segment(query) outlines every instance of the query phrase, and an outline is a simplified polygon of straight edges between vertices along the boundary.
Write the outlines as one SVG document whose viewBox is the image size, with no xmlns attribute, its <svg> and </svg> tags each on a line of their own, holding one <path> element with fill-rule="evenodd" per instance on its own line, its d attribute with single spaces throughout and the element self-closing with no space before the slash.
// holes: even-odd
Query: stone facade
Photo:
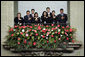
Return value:
<svg viewBox="0 0 85 57">
<path fill-rule="evenodd" d="M 8 25 L 11 26 L 15 25 L 14 24 L 14 2 L 12 1 L 1 1 L 1 42 L 2 44 L 5 40 L 5 36 L 9 33 L 7 33 L 8 29 Z"/>
<path fill-rule="evenodd" d="M 82 41 L 83 45 L 84 45 L 84 2 L 83 1 L 70 1 L 70 25 L 75 28 L 77 28 L 76 36 L 78 37 L 76 37 L 77 39 L 78 40 Z M 14 1 L 1 1 L 1 43 L 2 45 L 5 40 L 6 40 L 6 36 L 8 33 L 7 34 L 8 29 L 8 25 L 12 27 L 13 27 L 14 23 Z M 64 56 L 68 56 L 68 55 L 72 56 L 75 55 L 73 56 L 77 55 L 76 56 L 79 55 L 77 56 L 82 55 L 80 56 L 84 55 L 84 46 L 83 46 L 81 47 L 83 48 L 71 54 L 64 54 Z M 2 47 L 1 52 L 2 50 L 1 54 L 4 55 L 5 49 L 4 51 Z M 14 55 L 10 53 L 9 55 Z M 8 55 L 8 54 L 6 51 L 7 55 Z M 77 53 L 78 53 L 79 54 L 77 54 Z"/>
</svg>

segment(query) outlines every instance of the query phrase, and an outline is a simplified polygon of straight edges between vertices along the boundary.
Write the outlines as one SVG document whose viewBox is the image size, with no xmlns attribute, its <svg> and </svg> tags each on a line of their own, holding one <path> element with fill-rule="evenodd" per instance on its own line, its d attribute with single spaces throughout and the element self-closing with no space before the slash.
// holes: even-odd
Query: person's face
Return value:
<svg viewBox="0 0 85 57">
<path fill-rule="evenodd" d="M 20 17 L 20 14 L 16 15 L 19 17 Z"/>
<path fill-rule="evenodd" d="M 47 12 L 50 12 L 50 9 L 47 9 Z"/>
<path fill-rule="evenodd" d="M 35 14 L 35 17 L 39 16 L 37 15 L 39 14 Z"/>
<path fill-rule="evenodd" d="M 34 10 L 30 11 L 32 12 L 33 15 L 35 11 Z"/>
<path fill-rule="evenodd" d="M 27 15 L 31 14 L 29 13 L 31 12 L 27 12 Z"/>
<path fill-rule="evenodd" d="M 63 13 L 63 10 L 60 10 L 60 13 Z"/>
<path fill-rule="evenodd" d="M 46 12 L 44 12 L 44 15 L 46 15 Z"/>
<path fill-rule="evenodd" d="M 55 12 L 52 12 L 52 15 L 55 15 Z"/>
</svg>

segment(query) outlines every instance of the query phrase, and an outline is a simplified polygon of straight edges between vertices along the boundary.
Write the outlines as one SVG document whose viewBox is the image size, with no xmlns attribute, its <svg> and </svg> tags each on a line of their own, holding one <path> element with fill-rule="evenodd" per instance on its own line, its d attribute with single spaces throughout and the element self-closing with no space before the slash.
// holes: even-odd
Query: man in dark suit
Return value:
<svg viewBox="0 0 85 57">
<path fill-rule="evenodd" d="M 66 22 L 68 18 L 67 19 L 67 14 L 63 13 L 65 11 L 62 9 L 60 9 L 60 14 L 57 15 L 59 24 L 63 26 L 66 26 L 67 25 Z"/>
<path fill-rule="evenodd" d="M 31 15 L 34 19 L 35 10 L 36 9 L 31 9 Z"/>
<path fill-rule="evenodd" d="M 31 24 L 32 22 L 32 16 L 30 15 L 30 11 L 29 10 L 27 11 L 26 12 L 27 15 L 24 16 L 24 19 L 25 25 Z"/>
<path fill-rule="evenodd" d="M 48 17 L 47 21 L 48 19 L 47 23 L 51 23 L 52 12 L 51 14 L 50 9 L 48 6 L 46 9 Z"/>
</svg>

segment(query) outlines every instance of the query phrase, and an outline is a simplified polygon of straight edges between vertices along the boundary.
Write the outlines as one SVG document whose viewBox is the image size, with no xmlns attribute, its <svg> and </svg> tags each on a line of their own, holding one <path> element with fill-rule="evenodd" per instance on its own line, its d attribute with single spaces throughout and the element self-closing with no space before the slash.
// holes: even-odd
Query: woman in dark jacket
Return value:
<svg viewBox="0 0 85 57">
<path fill-rule="evenodd" d="M 41 17 L 42 23 L 46 24 L 48 22 L 47 18 L 48 20 L 48 15 L 46 11 L 44 11 Z"/>
<path fill-rule="evenodd" d="M 33 20 L 33 23 L 38 23 L 36 24 L 40 23 L 40 17 L 38 17 L 38 13 L 36 12 L 35 12 Z"/>
<path fill-rule="evenodd" d="M 52 14 L 51 23 L 56 24 L 57 24 L 58 19 L 56 15 L 55 16 L 55 11 L 53 9 Z"/>
<path fill-rule="evenodd" d="M 17 13 L 17 17 L 14 18 L 14 25 L 19 25 L 23 26 L 24 21 L 22 17 L 21 18 L 21 13 Z"/>
</svg>

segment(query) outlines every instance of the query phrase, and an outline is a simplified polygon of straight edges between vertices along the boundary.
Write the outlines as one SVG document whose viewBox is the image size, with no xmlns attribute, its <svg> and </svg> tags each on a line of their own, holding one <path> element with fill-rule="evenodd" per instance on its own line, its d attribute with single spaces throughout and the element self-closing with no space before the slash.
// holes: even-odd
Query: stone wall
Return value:
<svg viewBox="0 0 85 57">
<path fill-rule="evenodd" d="M 8 25 L 11 26 L 15 25 L 14 24 L 14 2 L 12 1 L 1 1 L 1 43 L 4 43 L 2 42 L 6 40 L 5 37 L 7 34 L 8 29 Z"/>
<path fill-rule="evenodd" d="M 84 2 L 82 1 L 70 1 L 70 25 L 75 28 L 77 28 L 77 30 L 76 35 L 78 40 L 82 41 L 83 45 L 84 43 Z"/>
</svg>

